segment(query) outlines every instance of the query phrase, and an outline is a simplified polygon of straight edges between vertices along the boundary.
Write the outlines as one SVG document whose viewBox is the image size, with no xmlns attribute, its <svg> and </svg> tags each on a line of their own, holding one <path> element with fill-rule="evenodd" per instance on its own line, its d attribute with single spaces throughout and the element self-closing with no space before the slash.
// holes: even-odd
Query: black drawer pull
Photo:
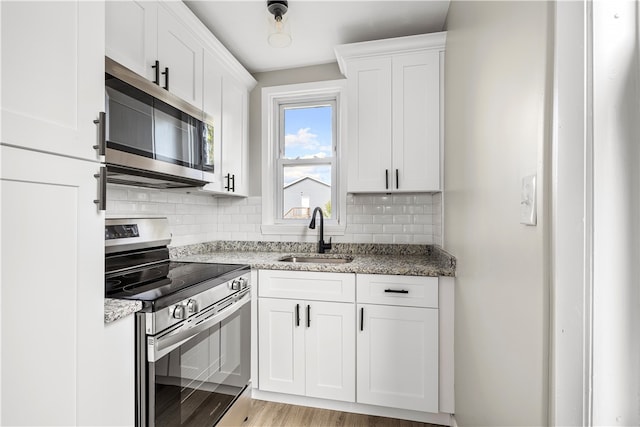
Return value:
<svg viewBox="0 0 640 427">
<path fill-rule="evenodd" d="M 409 292 L 410 291 L 406 290 L 385 289 L 384 293 L 393 293 L 408 294 Z"/>
<path fill-rule="evenodd" d="M 310 305 L 307 305 L 307 327 L 310 327 Z"/>
<path fill-rule="evenodd" d="M 298 304 L 296 304 L 296 326 L 300 326 L 300 305 Z"/>
<path fill-rule="evenodd" d="M 363 331 L 364 323 L 364 307 L 361 307 L 360 314 L 360 331 Z"/>
</svg>

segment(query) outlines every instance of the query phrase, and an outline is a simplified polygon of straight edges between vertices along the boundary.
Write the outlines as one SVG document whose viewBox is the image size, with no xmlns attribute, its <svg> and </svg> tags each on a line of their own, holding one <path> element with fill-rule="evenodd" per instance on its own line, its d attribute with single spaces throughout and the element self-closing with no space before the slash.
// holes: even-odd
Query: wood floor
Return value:
<svg viewBox="0 0 640 427">
<path fill-rule="evenodd" d="M 253 399 L 249 418 L 241 427 L 325 427 L 329 426 L 337 427 L 438 427 L 431 424 L 373 416 L 334 411 L 258 400 Z"/>
</svg>

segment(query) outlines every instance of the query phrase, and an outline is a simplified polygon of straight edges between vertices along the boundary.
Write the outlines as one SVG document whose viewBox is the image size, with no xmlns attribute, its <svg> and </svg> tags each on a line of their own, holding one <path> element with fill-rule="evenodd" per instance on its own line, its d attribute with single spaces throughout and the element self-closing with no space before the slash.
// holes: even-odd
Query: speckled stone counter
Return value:
<svg viewBox="0 0 640 427">
<path fill-rule="evenodd" d="M 130 315 L 142 309 L 142 303 L 139 301 L 119 300 L 106 298 L 104 304 L 104 323 L 110 323 L 122 318 Z"/>
<path fill-rule="evenodd" d="M 357 244 L 334 244 L 332 251 L 322 255 L 314 253 L 316 249 L 316 243 L 270 242 L 243 242 L 223 241 L 175 248 L 171 248 L 171 258 L 189 261 L 219 263 L 247 264 L 256 269 L 334 272 L 421 276 L 455 276 L 456 262 L 455 258 L 438 247 L 427 245 Z M 351 262 L 342 264 L 322 263 L 297 263 L 278 261 L 282 258 L 290 255 L 319 256 L 329 257 L 346 256 L 353 258 Z"/>
</svg>

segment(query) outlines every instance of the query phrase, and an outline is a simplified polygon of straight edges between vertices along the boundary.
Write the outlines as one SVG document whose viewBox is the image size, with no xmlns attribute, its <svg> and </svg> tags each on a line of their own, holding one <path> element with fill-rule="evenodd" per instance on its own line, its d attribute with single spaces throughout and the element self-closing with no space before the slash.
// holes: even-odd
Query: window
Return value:
<svg viewBox="0 0 640 427">
<path fill-rule="evenodd" d="M 262 232 L 266 234 L 308 234 L 307 227 L 315 207 L 320 207 L 324 215 L 326 235 L 344 234 L 345 205 L 346 195 L 340 180 L 343 175 L 340 160 L 342 149 L 340 142 L 343 126 L 342 109 L 344 82 L 338 81 L 263 88 L 263 139 L 266 143 L 263 147 L 263 223 Z"/>
</svg>

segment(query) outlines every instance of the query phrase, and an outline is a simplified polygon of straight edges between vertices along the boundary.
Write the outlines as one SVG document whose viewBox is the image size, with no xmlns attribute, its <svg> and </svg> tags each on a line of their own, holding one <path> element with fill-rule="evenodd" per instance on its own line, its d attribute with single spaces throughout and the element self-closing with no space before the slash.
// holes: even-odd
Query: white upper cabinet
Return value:
<svg viewBox="0 0 640 427">
<path fill-rule="evenodd" d="M 193 35 L 183 23 L 179 21 L 166 9 L 158 7 L 158 58 L 160 69 L 160 85 L 174 94 L 201 109 L 202 103 L 203 47 L 201 42 Z"/>
<path fill-rule="evenodd" d="M 428 192 L 441 190 L 441 101 L 442 83 L 440 69 L 445 40 L 445 33 L 431 34 L 338 46 L 336 52 L 340 67 L 348 82 L 348 133 L 349 137 L 348 160 L 349 168 L 347 188 L 349 192 Z"/>
<path fill-rule="evenodd" d="M 106 2 L 106 55 L 115 61 L 157 84 L 200 109 L 202 105 L 203 44 L 167 7 L 156 2 L 123 1 Z"/>
<path fill-rule="evenodd" d="M 223 189 L 235 195 L 247 195 L 248 131 L 248 91 L 235 79 L 230 74 L 223 75 L 222 88 L 222 161 Z"/>
<path fill-rule="evenodd" d="M 1 49 L 2 61 L 2 130 L 1 139 L 3 143 L 90 160 L 98 160 L 98 155 L 93 146 L 97 144 L 97 127 L 93 122 L 104 108 L 104 3 L 98 2 L 69 1 L 65 2 L 2 2 L 2 45 Z"/>
<path fill-rule="evenodd" d="M 108 1 L 105 6 L 106 12 L 106 45 L 105 54 L 110 58 L 140 75 L 154 81 L 155 71 L 152 67 L 155 63 L 158 53 L 157 47 L 158 21 L 158 3 L 147 1 Z"/>
</svg>

